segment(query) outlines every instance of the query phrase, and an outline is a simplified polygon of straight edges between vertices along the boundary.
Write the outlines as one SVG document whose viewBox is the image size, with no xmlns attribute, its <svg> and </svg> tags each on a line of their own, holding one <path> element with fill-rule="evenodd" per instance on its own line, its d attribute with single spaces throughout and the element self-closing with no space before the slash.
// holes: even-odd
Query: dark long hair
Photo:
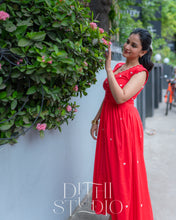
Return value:
<svg viewBox="0 0 176 220">
<path fill-rule="evenodd" d="M 151 44 L 152 40 L 152 38 L 149 32 L 148 31 L 148 30 L 140 28 L 136 28 L 138 29 L 133 30 L 130 35 L 133 34 L 139 34 L 141 42 L 142 48 L 142 50 L 147 50 L 147 53 L 141 57 L 139 59 L 139 63 L 143 65 L 148 71 L 151 71 L 154 65 L 151 60 L 152 52 Z"/>
</svg>

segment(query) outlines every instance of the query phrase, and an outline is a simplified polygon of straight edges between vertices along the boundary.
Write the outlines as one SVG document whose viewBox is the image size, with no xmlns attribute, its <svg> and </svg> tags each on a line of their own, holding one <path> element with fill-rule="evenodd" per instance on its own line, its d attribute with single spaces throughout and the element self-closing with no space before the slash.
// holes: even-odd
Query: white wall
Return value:
<svg viewBox="0 0 176 220">
<path fill-rule="evenodd" d="M 103 70 L 97 74 L 97 83 L 87 90 L 88 95 L 81 98 L 77 98 L 79 106 L 76 118 L 67 125 L 62 126 L 62 133 L 56 130 L 45 132 L 45 136 L 42 140 L 39 136 L 37 131 L 32 130 L 24 136 L 20 137 L 17 144 L 13 146 L 7 145 L 0 146 L 0 219 L 5 220 L 67 220 L 70 214 L 70 209 L 74 210 L 78 204 L 78 198 L 82 199 L 85 195 L 87 191 L 86 185 L 82 182 L 92 182 L 93 174 L 94 158 L 96 142 L 91 138 L 90 133 L 91 121 L 95 116 L 104 97 L 103 82 L 106 77 L 106 72 Z M 73 183 L 66 186 L 66 195 L 74 198 L 64 198 L 64 183 Z M 72 208 L 66 199 L 72 200 L 73 203 Z M 78 193 L 78 186 L 79 182 L 81 186 L 80 195 Z M 56 204 L 62 206 L 62 209 L 53 204 L 57 200 Z M 113 61 L 112 66 L 118 63 Z M 73 193 L 76 193 L 74 197 Z M 55 208 L 55 214 L 53 210 Z"/>
</svg>

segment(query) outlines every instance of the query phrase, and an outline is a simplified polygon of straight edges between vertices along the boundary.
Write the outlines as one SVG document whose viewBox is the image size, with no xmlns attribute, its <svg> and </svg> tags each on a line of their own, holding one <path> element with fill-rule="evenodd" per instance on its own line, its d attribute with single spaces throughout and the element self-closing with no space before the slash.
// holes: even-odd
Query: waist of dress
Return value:
<svg viewBox="0 0 176 220">
<path fill-rule="evenodd" d="M 111 98 L 105 97 L 104 102 L 106 102 L 113 105 L 120 107 L 119 108 L 123 106 L 123 107 L 126 106 L 131 105 L 129 106 L 134 106 L 134 100 L 131 99 L 125 102 L 120 104 L 116 103 L 117 102 L 113 99 L 115 98 Z"/>
</svg>

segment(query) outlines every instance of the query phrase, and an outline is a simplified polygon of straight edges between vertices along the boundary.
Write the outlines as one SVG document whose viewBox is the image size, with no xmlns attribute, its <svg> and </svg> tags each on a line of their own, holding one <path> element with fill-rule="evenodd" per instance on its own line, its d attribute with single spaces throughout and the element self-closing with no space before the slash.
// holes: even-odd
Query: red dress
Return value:
<svg viewBox="0 0 176 220">
<path fill-rule="evenodd" d="M 103 88 L 105 89 L 105 97 L 103 102 L 97 139 L 95 155 L 93 179 L 92 196 L 91 209 L 97 213 L 95 214 L 111 215 L 113 220 L 153 220 L 153 215 L 150 197 L 148 187 L 147 176 L 143 152 L 143 127 L 139 113 L 134 104 L 134 100 L 143 88 L 148 78 L 148 72 L 142 65 L 138 65 L 115 75 L 117 81 L 122 89 L 132 76 L 142 71 L 147 71 L 147 78 L 142 88 L 138 93 L 123 104 L 116 104 L 109 87 L 108 79 L 106 78 L 103 84 Z M 125 63 L 118 63 L 115 67 L 113 71 L 114 72 Z"/>
</svg>

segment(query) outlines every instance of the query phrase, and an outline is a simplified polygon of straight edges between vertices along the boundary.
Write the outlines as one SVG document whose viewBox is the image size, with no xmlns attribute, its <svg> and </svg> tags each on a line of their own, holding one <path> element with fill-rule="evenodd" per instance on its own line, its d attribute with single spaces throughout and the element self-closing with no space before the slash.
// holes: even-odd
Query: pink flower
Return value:
<svg viewBox="0 0 176 220">
<path fill-rule="evenodd" d="M 52 64 L 52 60 L 51 60 L 47 62 L 50 64 Z"/>
<path fill-rule="evenodd" d="M 84 62 L 85 66 L 88 66 L 88 64 L 85 60 Z"/>
<path fill-rule="evenodd" d="M 66 109 L 69 113 L 72 109 L 73 108 L 69 105 L 67 105 Z"/>
<path fill-rule="evenodd" d="M 42 130 L 45 131 L 47 125 L 44 123 L 42 124 L 38 123 L 36 127 L 37 130 L 40 131 Z"/>
<path fill-rule="evenodd" d="M 73 89 L 73 90 L 77 92 L 78 90 L 78 85 L 75 85 Z"/>
<path fill-rule="evenodd" d="M 23 62 L 23 59 L 20 59 L 19 62 Z"/>
<path fill-rule="evenodd" d="M 113 43 L 109 42 L 103 38 L 101 39 L 105 45 L 111 45 Z"/>
<path fill-rule="evenodd" d="M 2 69 L 2 66 L 0 62 L 0 69 Z"/>
<path fill-rule="evenodd" d="M 91 83 L 89 81 L 88 85 L 91 86 Z"/>
<path fill-rule="evenodd" d="M 17 64 L 18 65 L 21 63 L 18 61 Z"/>
<path fill-rule="evenodd" d="M 91 21 L 90 26 L 93 30 L 97 29 L 97 24 L 93 22 L 92 23 Z"/>
<path fill-rule="evenodd" d="M 77 112 L 79 110 L 75 109 L 74 108 L 74 112 Z"/>
<path fill-rule="evenodd" d="M 99 28 L 99 30 L 101 34 L 104 33 L 104 29 L 103 28 Z"/>
<path fill-rule="evenodd" d="M 45 62 L 44 58 L 42 61 L 43 62 Z"/>
<path fill-rule="evenodd" d="M 105 45 L 108 45 L 107 40 L 106 40 L 103 38 L 101 39 Z"/>
<path fill-rule="evenodd" d="M 4 21 L 8 18 L 10 17 L 9 14 L 3 11 L 0 11 L 0 20 L 4 20 Z"/>
<path fill-rule="evenodd" d="M 46 56 L 42 56 L 42 59 L 46 58 L 44 57 Z"/>
</svg>

